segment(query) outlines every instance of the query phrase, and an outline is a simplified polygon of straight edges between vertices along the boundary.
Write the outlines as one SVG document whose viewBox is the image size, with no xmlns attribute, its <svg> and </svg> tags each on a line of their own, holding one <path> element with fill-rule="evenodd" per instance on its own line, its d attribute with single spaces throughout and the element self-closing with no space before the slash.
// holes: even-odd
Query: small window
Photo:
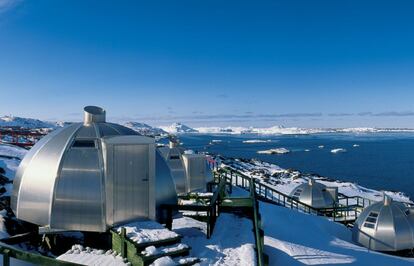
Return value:
<svg viewBox="0 0 414 266">
<path fill-rule="evenodd" d="M 300 195 L 303 191 L 302 189 L 298 189 L 294 192 L 293 197 L 299 197 Z"/>
<path fill-rule="evenodd" d="M 364 226 L 365 227 L 369 228 L 374 229 L 377 222 L 378 217 L 378 213 L 376 212 L 370 212 L 368 216 L 365 221 Z"/>
<path fill-rule="evenodd" d="M 371 223 L 369 223 L 365 222 L 364 224 L 364 228 L 365 227 L 373 229 L 375 228 L 375 224 Z"/>
<path fill-rule="evenodd" d="M 96 145 L 94 140 L 75 140 L 72 146 L 72 147 L 79 148 L 95 148 L 96 146 Z"/>
<path fill-rule="evenodd" d="M 369 217 L 374 217 L 374 218 L 378 217 L 378 213 L 374 212 L 370 212 Z"/>
<path fill-rule="evenodd" d="M 171 155 L 170 158 L 170 160 L 176 160 L 180 159 L 180 156 L 178 155 Z"/>
</svg>

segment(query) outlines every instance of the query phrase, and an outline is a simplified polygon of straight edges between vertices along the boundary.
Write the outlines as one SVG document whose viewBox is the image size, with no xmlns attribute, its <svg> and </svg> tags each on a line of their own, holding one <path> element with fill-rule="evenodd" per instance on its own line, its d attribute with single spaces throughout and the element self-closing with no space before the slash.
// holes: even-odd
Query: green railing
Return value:
<svg viewBox="0 0 414 266">
<path fill-rule="evenodd" d="M 54 266 L 52 265 L 61 266 L 79 266 L 82 264 L 78 264 L 59 260 L 49 257 L 19 249 L 13 246 L 0 242 L 0 253 L 3 257 L 3 266 L 10 266 L 10 257 L 20 261 L 27 262 L 32 264 L 48 266 Z"/>
<path fill-rule="evenodd" d="M 251 200 L 252 204 L 251 203 L 252 212 L 253 230 L 255 239 L 257 258 L 257 262 L 258 266 L 265 266 L 269 264 L 269 260 L 267 256 L 264 251 L 264 231 L 262 225 L 261 216 L 259 210 L 259 203 L 257 199 L 257 196 L 254 182 L 246 181 L 246 185 L 248 182 L 249 199 Z M 229 185 L 230 192 L 231 192 L 233 184 L 230 179 L 227 175 L 223 175 L 219 170 L 214 173 L 214 179 L 217 180 L 220 184 L 224 184 L 224 188 L 220 189 L 223 194 L 225 190 L 225 185 Z"/>
<path fill-rule="evenodd" d="M 257 253 L 257 258 L 258 266 L 264 266 L 269 264 L 269 260 L 267 255 L 265 254 L 264 249 L 264 231 L 262 227 L 261 214 L 260 216 L 259 207 L 259 203 L 256 197 L 256 193 L 255 184 L 254 182 L 251 182 L 250 189 L 250 195 L 253 201 L 253 218 L 254 230 L 255 238 Z"/>
<path fill-rule="evenodd" d="M 225 187 L 226 185 L 224 178 L 221 182 L 215 183 L 213 182 L 208 184 L 211 190 L 213 186 L 218 186 L 210 200 L 210 202 L 206 205 L 189 205 L 169 204 L 165 204 L 161 205 L 161 208 L 165 209 L 167 213 L 167 217 L 166 226 L 168 229 L 172 229 L 172 215 L 174 210 L 190 211 L 203 212 L 207 212 L 207 238 L 210 238 L 213 232 L 216 222 L 218 215 L 219 204 L 224 196 Z"/>
<path fill-rule="evenodd" d="M 369 206 L 374 201 L 358 196 L 349 197 L 339 193 L 338 199 L 340 203 L 333 203 L 333 207 L 325 208 L 316 208 L 300 201 L 297 199 L 277 190 L 271 186 L 261 181 L 260 179 L 252 178 L 236 170 L 229 167 L 225 168 L 224 167 L 216 169 L 217 174 L 226 176 L 229 182 L 248 191 L 250 190 L 250 182 L 255 184 L 254 188 L 258 197 L 262 200 L 310 214 L 321 216 L 330 216 L 334 221 L 345 222 L 351 222 L 355 220 L 366 206 Z"/>
</svg>

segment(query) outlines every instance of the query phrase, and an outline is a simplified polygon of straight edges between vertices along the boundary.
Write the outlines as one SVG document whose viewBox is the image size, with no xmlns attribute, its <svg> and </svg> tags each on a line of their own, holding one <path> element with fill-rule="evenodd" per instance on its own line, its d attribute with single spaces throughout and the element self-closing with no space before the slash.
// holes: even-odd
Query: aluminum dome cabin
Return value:
<svg viewBox="0 0 414 266">
<path fill-rule="evenodd" d="M 43 138 L 29 151 L 22 161 L 16 173 L 11 204 L 13 210 L 17 218 L 44 227 L 55 230 L 69 230 L 103 232 L 112 226 L 120 224 L 137 219 L 151 219 L 162 218 L 157 216 L 156 205 L 163 203 L 173 203 L 177 200 L 173 182 L 168 167 L 160 155 L 156 153 L 154 139 L 138 135 L 135 131 L 117 124 L 105 122 L 105 110 L 98 107 L 89 106 L 84 108 L 85 114 L 83 123 L 75 123 L 54 131 Z"/>
<path fill-rule="evenodd" d="M 183 194 L 188 192 L 186 171 L 182 159 L 182 155 L 183 151 L 178 145 L 177 140 L 174 139 L 170 139 L 169 146 L 159 147 L 158 150 L 164 159 L 168 166 L 172 176 L 174 180 L 175 187 L 178 194 Z"/>
<path fill-rule="evenodd" d="M 205 190 L 207 182 L 212 181 L 213 177 L 211 170 L 207 164 L 206 155 L 193 153 L 189 154 L 185 153 L 183 149 L 178 146 L 178 140 L 171 138 L 168 146 L 158 148 L 163 157 L 166 161 L 169 167 L 175 183 L 177 194 L 183 194 L 195 191 Z"/>
<path fill-rule="evenodd" d="M 338 201 L 338 191 L 336 187 L 331 188 L 324 185 L 315 181 L 314 179 L 310 178 L 308 182 L 300 185 L 293 189 L 293 190 L 290 194 L 291 197 L 299 201 L 315 208 L 330 208 L 334 206 Z"/>
<path fill-rule="evenodd" d="M 414 209 L 405 205 L 404 203 L 393 201 L 391 197 L 384 195 L 384 200 L 380 202 L 376 202 L 365 208 L 356 221 L 353 228 L 353 240 L 370 249 L 378 251 L 393 252 L 414 249 Z"/>
</svg>

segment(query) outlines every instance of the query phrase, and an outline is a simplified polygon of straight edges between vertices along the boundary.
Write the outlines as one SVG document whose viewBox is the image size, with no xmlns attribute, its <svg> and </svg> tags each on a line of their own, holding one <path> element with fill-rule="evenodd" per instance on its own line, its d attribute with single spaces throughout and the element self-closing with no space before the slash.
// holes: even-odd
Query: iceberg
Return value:
<svg viewBox="0 0 414 266">
<path fill-rule="evenodd" d="M 256 152 L 259 154 L 285 154 L 290 152 L 291 151 L 285 148 L 275 148 L 273 149 L 272 149 L 260 151 Z"/>
<path fill-rule="evenodd" d="M 346 151 L 346 149 L 340 148 L 335 148 L 337 149 L 333 149 L 332 148 L 331 153 L 337 154 L 335 153 L 345 153 Z"/>
</svg>

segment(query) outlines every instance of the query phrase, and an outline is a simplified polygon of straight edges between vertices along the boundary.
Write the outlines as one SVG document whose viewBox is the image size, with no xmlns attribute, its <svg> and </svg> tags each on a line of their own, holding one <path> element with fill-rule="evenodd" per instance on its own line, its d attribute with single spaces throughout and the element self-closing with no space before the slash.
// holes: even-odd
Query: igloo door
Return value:
<svg viewBox="0 0 414 266">
<path fill-rule="evenodd" d="M 108 224 L 121 224 L 128 221 L 145 218 L 154 219 L 155 209 L 154 186 L 155 176 L 155 146 L 153 140 L 145 137 L 137 136 L 123 136 L 119 137 L 113 137 L 105 139 L 106 155 L 107 191 L 107 214 Z"/>
</svg>

